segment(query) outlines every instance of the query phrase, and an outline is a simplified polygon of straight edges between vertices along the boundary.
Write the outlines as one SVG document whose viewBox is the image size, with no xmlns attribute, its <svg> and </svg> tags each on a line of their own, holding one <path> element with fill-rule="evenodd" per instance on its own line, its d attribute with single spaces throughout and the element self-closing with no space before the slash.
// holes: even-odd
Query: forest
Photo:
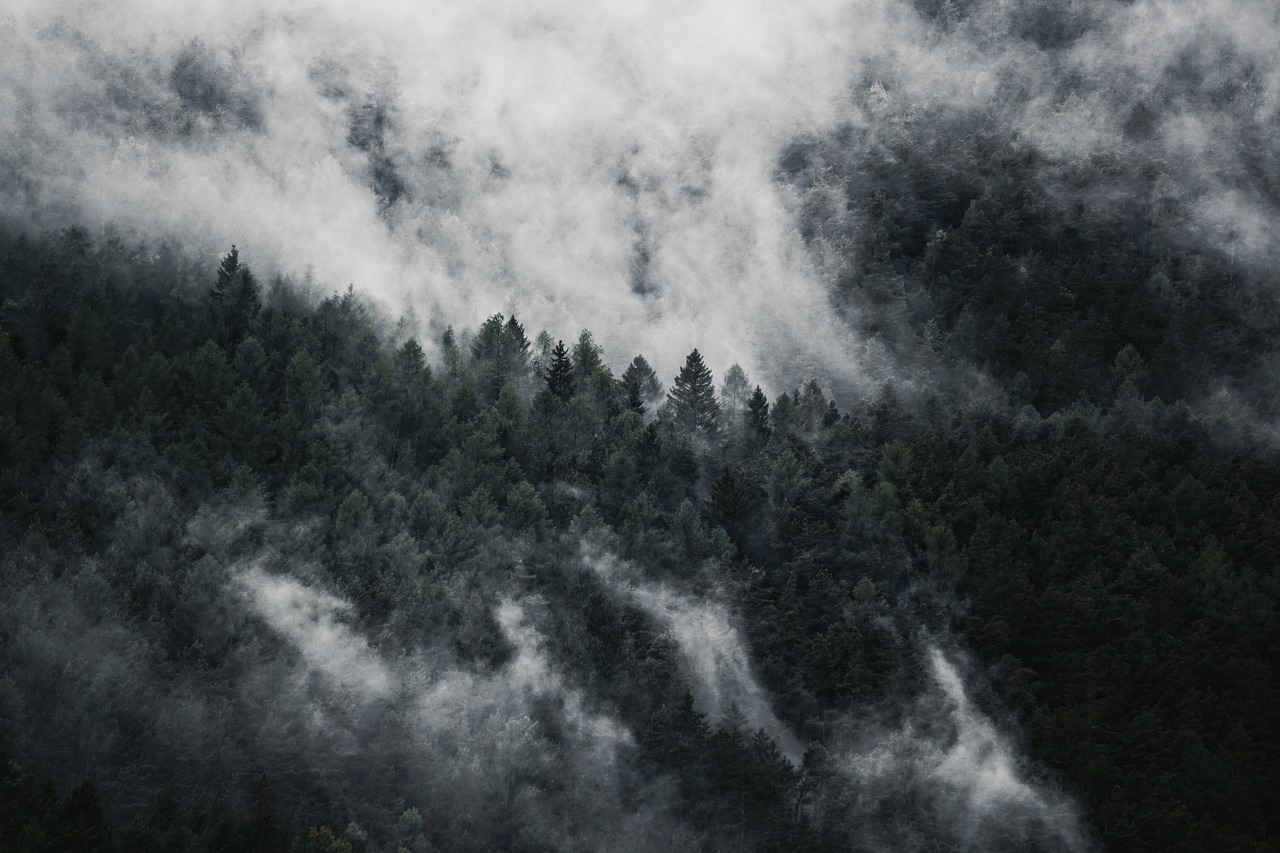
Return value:
<svg viewBox="0 0 1280 853">
<path fill-rule="evenodd" d="M 151 0 L 14 1 L 0 23 L 0 853 L 427 853 L 431 851 L 1271 852 L 1280 836 L 1280 8 L 1271 0 L 1180 5 L 1172 0 L 824 0 L 602 4 L 571 0 L 473 0 L 459 4 Z"/>
<path fill-rule="evenodd" d="M 1174 380 L 1130 343 L 1095 370 L 1112 341 L 1078 352 L 1060 407 L 1038 395 L 1005 409 L 885 386 L 842 410 L 814 381 L 770 398 L 735 365 L 718 380 L 696 349 L 665 383 L 644 358 L 605 354 L 586 330 L 564 342 L 496 313 L 475 330 L 442 329 L 433 363 L 415 337 L 351 290 L 321 299 L 281 277 L 263 285 L 233 247 L 214 269 L 170 246 L 150 248 L 73 229 L 35 235 L 11 228 L 0 234 L 3 563 L 4 850 L 847 849 L 1266 850 L 1277 834 L 1276 679 L 1280 472 L 1275 454 L 1228 414 L 1211 418 L 1151 393 Z M 1044 317 L 1056 329 L 1080 322 L 1067 311 Z"/>
</svg>

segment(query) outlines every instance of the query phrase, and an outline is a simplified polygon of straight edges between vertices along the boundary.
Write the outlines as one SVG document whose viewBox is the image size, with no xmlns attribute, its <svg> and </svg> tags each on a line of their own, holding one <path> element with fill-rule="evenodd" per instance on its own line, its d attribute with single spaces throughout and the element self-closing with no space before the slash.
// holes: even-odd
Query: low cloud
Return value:
<svg viewBox="0 0 1280 853">
<path fill-rule="evenodd" d="M 691 685 L 696 707 L 713 723 L 721 723 L 735 709 L 751 729 L 763 729 L 793 763 L 798 763 L 803 750 L 799 741 L 777 717 L 764 690 L 753 672 L 748 646 L 724 605 L 714 601 L 705 601 L 674 591 L 665 585 L 637 579 L 633 570 L 610 556 L 587 552 L 583 560 L 614 592 L 642 609 L 667 630 L 676 644 L 684 672 Z"/>
<path fill-rule="evenodd" d="M 531 615 L 542 603 L 504 599 L 493 614 L 513 654 L 507 663 L 490 671 L 463 668 L 429 649 L 392 659 L 374 650 L 350 619 L 354 610 L 347 601 L 297 580 L 253 567 L 239 574 L 236 583 L 249 597 L 252 610 L 299 652 L 303 668 L 358 704 L 295 696 L 289 701 L 321 737 L 344 747 L 353 773 L 367 773 L 371 753 L 402 767 L 399 791 L 407 802 L 422 804 L 434 833 L 443 838 L 489 837 L 502 840 L 508 833 L 555 842 L 559 849 L 663 849 L 678 828 L 660 788 L 637 787 L 624 763 L 635 747 L 631 732 L 620 722 L 591 708 L 583 693 L 568 685 L 546 653 L 545 642 Z M 630 803 L 622 791 L 627 784 L 633 789 Z"/>
<path fill-rule="evenodd" d="M 273 4 L 82 0 L 66 5 L 19 2 L 0 31 L 0 142 L 7 177 L 0 179 L 0 210 L 50 225 L 75 220 L 120 224 L 147 238 L 171 234 L 213 252 L 238 242 L 245 258 L 298 275 L 310 267 L 323 288 L 356 285 L 426 318 L 436 311 L 453 324 L 474 324 L 492 312 L 516 310 L 527 326 L 568 338 L 590 326 L 620 364 L 642 350 L 665 377 L 695 345 L 719 366 L 738 362 L 766 382 L 775 374 L 860 376 L 847 354 L 865 347 L 828 312 L 824 286 L 797 237 L 785 195 L 772 179 L 778 152 L 794 133 L 831 130 L 839 118 L 854 51 L 882 36 L 893 11 L 882 4 L 717 2 L 599 6 L 578 0 L 380 5 L 358 11 L 338 2 Z M 784 371 L 766 349 L 783 348 L 790 359 Z"/>
<path fill-rule="evenodd" d="M 905 800 L 918 802 L 934 821 L 925 831 L 960 845 L 964 849 L 987 850 L 1007 847 L 1061 851 L 1093 850 L 1077 806 L 1068 797 L 1029 775 L 1029 768 L 1008 738 L 973 704 L 956 665 L 938 647 L 929 647 L 926 654 L 933 688 L 918 697 L 897 726 L 847 720 L 843 745 L 837 748 L 837 765 L 854 787 L 855 822 L 874 827 Z M 864 843 L 893 845 L 893 837 L 863 839 Z"/>
<path fill-rule="evenodd" d="M 289 640 L 297 649 L 308 667 L 343 689 L 354 692 L 367 701 L 385 698 L 395 689 L 395 677 L 371 650 L 366 641 L 340 620 L 352 611 L 351 605 L 343 600 L 308 587 L 291 578 L 268 573 L 255 566 L 238 576 L 238 582 L 248 593 L 251 606 L 271 627 Z"/>
</svg>

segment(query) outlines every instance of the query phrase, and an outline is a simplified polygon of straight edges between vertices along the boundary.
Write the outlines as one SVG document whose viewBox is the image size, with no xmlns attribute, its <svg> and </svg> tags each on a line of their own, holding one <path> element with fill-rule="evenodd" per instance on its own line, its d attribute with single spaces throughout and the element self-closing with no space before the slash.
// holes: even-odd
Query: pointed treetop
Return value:
<svg viewBox="0 0 1280 853">
<path fill-rule="evenodd" d="M 550 364 L 546 369 L 546 374 L 545 378 L 548 390 L 555 396 L 564 401 L 571 399 L 575 391 L 575 385 L 572 362 L 564 342 L 560 340 L 552 351 Z"/>
<path fill-rule="evenodd" d="M 664 388 L 656 373 L 642 355 L 636 355 L 623 374 L 620 381 L 628 399 L 628 403 L 633 410 L 643 413 L 646 407 L 662 397 Z"/>
<path fill-rule="evenodd" d="M 706 366 L 696 347 L 689 355 L 674 381 L 668 399 L 671 410 L 677 425 L 689 432 L 711 433 L 715 431 L 720 411 L 716 398 L 712 373 Z"/>
<path fill-rule="evenodd" d="M 223 257 L 217 272 L 217 277 L 219 290 L 225 290 L 239 269 L 238 254 L 238 249 L 233 243 L 229 253 Z"/>
<path fill-rule="evenodd" d="M 747 404 L 747 425 L 750 431 L 758 438 L 766 441 L 771 431 L 770 424 L 770 408 L 769 403 L 761 388 L 757 385 Z"/>
</svg>

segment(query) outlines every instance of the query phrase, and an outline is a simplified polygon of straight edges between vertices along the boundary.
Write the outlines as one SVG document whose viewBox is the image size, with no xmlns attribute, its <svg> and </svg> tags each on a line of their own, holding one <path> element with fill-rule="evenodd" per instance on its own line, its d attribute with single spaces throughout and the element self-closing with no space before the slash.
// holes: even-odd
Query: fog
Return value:
<svg viewBox="0 0 1280 853">
<path fill-rule="evenodd" d="M 854 808 L 872 828 L 881 810 L 890 810 L 903 798 L 920 798 L 936 821 L 928 830 L 933 836 L 948 839 L 963 849 L 988 850 L 1010 845 L 1017 849 L 1077 851 L 1093 849 L 1075 803 L 1047 782 L 1032 780 L 1027 763 L 1006 733 L 1002 733 L 972 702 L 957 664 L 939 648 L 931 645 L 925 649 L 933 684 L 916 699 L 899 722 L 878 725 L 865 719 L 843 722 L 836 755 L 839 767 L 858 787 Z M 868 846 L 894 850 L 913 830 L 895 824 L 892 835 L 877 838 L 874 829 L 859 841 Z"/>
<path fill-rule="evenodd" d="M 927 109 L 968 115 L 1034 143 L 1046 157 L 1046 182 L 1065 193 L 1061 172 L 1107 159 L 1157 159 L 1169 175 L 1168 193 L 1190 212 L 1186 234 L 1255 264 L 1275 258 L 1276 159 L 1269 146 L 1280 98 L 1274 3 L 1186 5 L 1169 2 L 1040 4 L 957 3 L 931 18 L 933 4 L 894 0 L 600 4 L 553 0 L 513 5 L 499 2 L 381 3 L 371 8 L 339 3 L 76 2 L 51 4 L 19 0 L 0 28 L 0 206 L 9 216 L 52 226 L 76 220 L 201 246 L 214 257 L 232 242 L 273 270 L 312 279 L 322 291 L 354 286 L 442 324 L 473 325 L 495 311 L 517 312 L 528 327 L 569 339 L 588 326 L 610 354 L 645 352 L 664 378 L 695 345 L 717 369 L 738 361 L 769 388 L 793 386 L 809 376 L 855 390 L 901 372 L 879 339 L 858 337 L 827 309 L 833 258 L 807 250 L 796 229 L 802 197 L 774 177 L 787 144 L 857 127 L 890 142 L 903 121 Z"/>
<path fill-rule="evenodd" d="M 1275 270 L 1279 256 L 1280 8 L 1273 2 L 930 0 L 722 0 L 605 4 L 577 0 L 388 2 L 369 7 L 335 1 L 11 0 L 0 23 L 0 219 L 35 229 L 83 223 L 100 235 L 178 245 L 208 256 L 210 273 L 233 242 L 264 281 L 277 274 L 323 295 L 353 285 L 410 322 L 430 357 L 445 326 L 472 327 L 498 311 L 569 342 L 590 328 L 616 372 L 642 352 L 666 383 L 695 346 L 719 378 L 736 362 L 774 397 L 811 377 L 845 404 L 894 377 L 909 391 L 952 371 L 986 393 L 981 367 L 911 359 L 907 321 L 871 333 L 856 288 L 837 314 L 831 296 L 856 258 L 851 237 L 864 214 L 851 200 L 871 151 L 893 164 L 900 150 L 947 157 L 952 137 L 982 132 L 1029 147 L 1032 179 L 1059 210 L 1109 211 L 1132 202 L 1126 182 L 1142 170 L 1159 190 L 1133 221 L 1229 258 L 1232 270 Z M 347 796 L 351 787 L 412 792 L 446 839 L 526 836 L 559 849 L 667 849 L 687 828 L 665 771 L 635 768 L 638 734 L 555 653 L 552 606 L 506 579 L 507 542 L 485 541 L 486 572 L 442 563 L 432 527 L 381 572 L 421 579 L 413 619 L 452 614 L 459 624 L 382 623 L 353 606 L 357 569 L 322 571 L 305 558 L 325 546 L 317 529 L 272 522 L 263 496 L 177 520 L 165 485 L 130 481 L 84 459 L 73 463 L 129 511 L 102 536 L 110 548 L 65 560 L 35 535 L 4 565 L 30 582 L 0 607 L 15 675 L 0 680 L 0 709 L 31 729 L 25 746 L 62 743 L 45 757 L 56 773 L 137 763 L 136 776 L 103 783 L 109 806 L 125 816 L 172 774 L 192 793 L 244 781 L 277 759 L 297 817 L 327 814 L 385 825 L 414 800 L 371 803 Z M 1077 809 L 1020 745 L 1016 728 L 977 698 L 963 655 L 947 644 L 916 644 L 927 675 L 874 707 L 827 709 L 838 721 L 827 746 L 841 782 L 821 814 L 847 814 L 855 848 L 904 849 L 940 840 L 968 850 L 1007 844 L 1077 851 L 1092 846 Z M 805 766 L 802 726 L 768 694 L 726 590 L 707 595 L 609 557 L 584 551 L 569 564 L 670 639 L 679 676 L 710 723 L 763 729 L 798 771 Z M 1211 404 L 1258 428 L 1239 389 L 1258 368 L 1247 364 Z M 806 145 L 835 152 L 826 164 L 789 170 L 788 153 Z M 38 713 L 61 705 L 111 708 L 111 720 Z M 389 468 L 340 486 L 371 495 L 393 481 Z M 440 468 L 396 498 L 409 507 Z M 566 482 L 561 487 L 589 507 L 590 489 Z M 913 309 L 889 300 L 887 316 Z"/>
<path fill-rule="evenodd" d="M 993 850 L 1009 844 L 1019 849 L 1082 851 L 1094 849 L 1076 805 L 1023 756 L 1011 733 L 1003 730 L 974 703 L 958 663 L 931 640 L 920 648 L 930 679 L 912 696 L 850 711 L 833 720 L 826 746 L 836 769 L 848 786 L 844 804 L 852 830 L 849 842 L 853 849 L 906 849 L 917 843 L 954 843 L 963 849 Z M 739 712 L 738 724 L 765 731 L 795 766 L 800 766 L 803 745 L 774 712 L 769 695 L 752 671 L 750 651 L 728 608 L 713 597 L 698 598 L 644 577 L 641 568 L 588 547 L 582 559 L 616 594 L 640 607 L 675 640 L 697 705 L 714 725 L 734 725 L 730 709 Z M 822 791 L 820 797 L 839 797 L 835 791 Z"/>
<path fill-rule="evenodd" d="M 17 4 L 0 34 L 5 179 L 0 180 L 0 208 L 51 224 L 78 219 L 99 227 L 108 222 L 148 235 L 174 234 L 216 253 L 235 241 L 244 252 L 296 277 L 309 269 L 324 290 L 353 284 L 403 308 L 466 326 L 496 311 L 517 311 L 527 326 L 570 339 L 589 326 L 612 353 L 646 352 L 664 377 L 697 345 L 715 365 L 739 362 L 761 376 L 777 372 L 760 358 L 765 347 L 785 349 L 795 376 L 849 371 L 848 354 L 862 347 L 827 312 L 823 288 L 795 234 L 785 197 L 773 180 L 777 152 L 794 134 L 827 132 L 840 114 L 854 49 L 884 28 L 889 11 L 873 4 L 716 2 L 609 5 L 551 0 L 534 3 L 386 3 L 370 8 L 338 3 L 127 3 Z"/>
<path fill-rule="evenodd" d="M 447 828 L 444 834 L 462 839 L 503 810 L 499 820 L 519 828 L 524 837 L 555 839 L 561 848 L 603 849 L 661 849 L 679 825 L 660 802 L 659 791 L 640 796 L 639 809 L 624 806 L 620 788 L 628 771 L 619 764 L 635 748 L 631 734 L 620 722 L 590 709 L 583 695 L 568 685 L 544 652 L 544 641 L 527 610 L 541 603 L 503 599 L 493 612 L 505 639 L 516 651 L 508 664 L 489 673 L 452 665 L 440 650 L 422 649 L 390 660 L 374 652 L 356 627 L 340 623 L 339 615 L 353 611 L 349 602 L 300 581 L 253 567 L 237 576 L 252 608 L 300 654 L 303 671 L 319 674 L 328 689 L 344 693 L 357 702 L 354 715 L 326 717 L 325 727 L 347 727 L 345 740 L 364 741 L 345 758 L 353 764 L 368 760 L 371 748 L 395 764 L 408 763 L 406 796 Z M 625 830 L 627 840 L 620 844 L 614 835 Z"/>
<path fill-rule="evenodd" d="M 642 580 L 635 569 L 610 556 L 587 551 L 583 559 L 618 595 L 640 607 L 674 638 L 698 708 L 714 724 L 723 724 L 736 712 L 750 729 L 763 729 L 793 764 L 799 764 L 803 746 L 774 713 L 767 695 L 754 674 L 748 646 L 725 606 L 714 600 L 699 600 L 696 596 L 680 593 L 665 584 Z"/>
</svg>

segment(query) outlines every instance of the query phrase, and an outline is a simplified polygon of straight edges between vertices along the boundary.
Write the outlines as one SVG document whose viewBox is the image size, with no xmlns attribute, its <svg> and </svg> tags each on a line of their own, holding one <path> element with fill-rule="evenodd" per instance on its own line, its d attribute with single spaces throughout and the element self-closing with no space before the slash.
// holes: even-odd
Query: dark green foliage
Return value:
<svg viewBox="0 0 1280 853">
<path fill-rule="evenodd" d="M 680 430 L 688 434 L 713 434 L 718 427 L 719 404 L 716 398 L 712 373 L 703 361 L 698 349 L 694 349 L 687 357 L 686 362 L 673 381 L 673 386 L 668 395 L 668 401 L 673 421 Z"/>
<path fill-rule="evenodd" d="M 215 335 L 224 346 L 234 345 L 246 334 L 251 323 L 261 308 L 260 288 L 249 268 L 239 263 L 238 249 L 233 245 L 230 252 L 223 259 L 217 271 L 217 282 L 210 292 L 211 321 Z"/>
<path fill-rule="evenodd" d="M 636 355 L 622 375 L 621 383 L 626 394 L 628 404 L 633 410 L 642 413 L 663 395 L 663 386 L 656 373 L 642 355 Z"/>
<path fill-rule="evenodd" d="M 782 160 L 783 173 L 815 202 L 806 206 L 800 232 L 813 242 L 846 247 L 833 299 L 851 323 L 895 349 L 904 360 L 951 368 L 971 365 L 994 377 L 1016 401 L 1050 411 L 1071 404 L 1084 392 L 1099 401 L 1119 352 L 1130 352 L 1146 364 L 1138 390 L 1165 400 L 1199 398 L 1226 386 L 1271 417 L 1277 413 L 1272 364 L 1280 335 L 1280 293 L 1273 264 L 1240 265 L 1226 252 L 1203 243 L 1182 200 L 1171 196 L 1178 169 L 1140 145 L 1082 161 L 1052 159 L 1015 131 L 995 129 L 986 110 L 940 105 L 794 147 Z"/>
<path fill-rule="evenodd" d="M 530 344 L 525 335 L 523 327 L 514 316 L 504 322 L 503 314 L 495 314 L 483 323 L 472 341 L 472 356 L 475 362 L 475 372 L 480 378 L 481 393 L 488 403 L 496 401 L 504 386 L 510 383 L 520 385 L 524 383 L 530 366 L 529 357 Z"/>
<path fill-rule="evenodd" d="M 551 354 L 551 361 L 546 370 L 545 380 L 547 389 L 557 398 L 563 401 L 568 401 L 574 394 L 576 385 L 574 368 L 567 349 L 562 341 L 558 341 L 556 346 Z"/>
<path fill-rule="evenodd" d="M 656 784 L 707 849 L 849 849 L 882 829 L 906 850 L 967 844 L 906 796 L 867 817 L 834 749 L 837 723 L 900 707 L 929 680 L 918 637 L 961 637 L 977 652 L 974 705 L 1022 735 L 1033 758 L 1084 803 L 1090 830 L 1114 850 L 1270 849 L 1279 832 L 1276 647 L 1280 647 L 1280 463 L 1229 416 L 1207 419 L 1148 395 L 1178 385 L 1147 339 L 1075 337 L 1105 328 L 1069 313 L 1072 336 L 1048 339 L 1021 363 L 1006 351 L 997 372 L 1046 359 L 1073 364 L 1062 388 L 1031 394 L 1042 405 L 1008 416 L 886 386 L 842 412 L 814 381 L 769 400 L 756 386 L 739 429 L 718 432 L 712 374 L 695 349 L 671 388 L 668 416 L 646 426 L 641 410 L 662 388 L 639 356 L 615 383 L 589 333 L 548 350 L 538 391 L 523 327 L 497 314 L 471 336 L 445 334 L 437 364 L 411 339 L 391 347 L 353 291 L 309 304 L 282 283 L 261 294 L 233 251 L 213 284 L 172 253 L 134 251 L 72 231 L 37 239 L 0 232 L 0 722 L 18 755 L 0 754 L 0 850 L 499 849 L 550 841 L 519 815 L 522 802 L 574 804 L 555 697 L 530 702 L 526 745 L 548 760 L 509 764 L 484 795 L 436 789 L 439 800 L 404 801 L 440 768 L 409 768 L 400 747 L 415 723 L 391 697 L 357 707 L 279 667 L 290 646 L 245 610 L 234 577 L 251 565 L 306 578 L 351 606 L 339 614 L 380 659 L 427 647 L 480 679 L 518 658 L 493 613 L 495 601 L 538 601 L 550 665 L 581 693 L 584 708 L 612 716 L 634 736 L 617 769 L 638 792 Z M 604 549 L 674 589 L 720 595 L 738 620 L 756 672 L 782 722 L 809 748 L 794 766 L 771 738 L 729 711 L 714 720 L 694 701 L 673 633 L 582 564 L 591 549 Z M 985 208 L 935 199 L 932 213 L 994 241 L 1010 239 Z M 902 213 L 890 258 L 941 250 Z M 295 695 L 328 722 L 315 728 L 289 705 Z M 955 337 L 958 319 L 937 317 L 939 333 Z M 359 738 L 325 740 L 329 724 Z"/>
</svg>

